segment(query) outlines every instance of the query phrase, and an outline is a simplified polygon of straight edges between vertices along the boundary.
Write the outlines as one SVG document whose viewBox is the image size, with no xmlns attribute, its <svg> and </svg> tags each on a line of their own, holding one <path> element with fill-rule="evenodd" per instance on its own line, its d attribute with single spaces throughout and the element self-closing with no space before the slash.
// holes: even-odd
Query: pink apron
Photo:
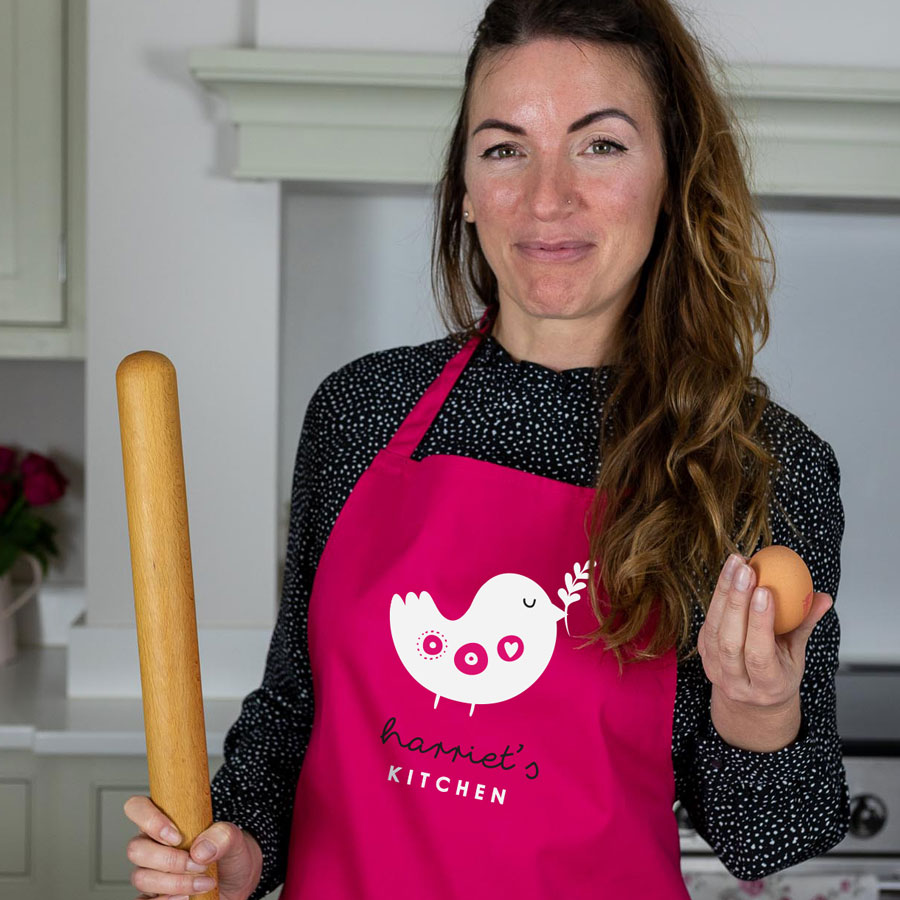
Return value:
<svg viewBox="0 0 900 900">
<path fill-rule="evenodd" d="M 451 359 L 356 485 L 340 512 L 317 569 L 309 605 L 308 638 L 315 694 L 314 724 L 296 790 L 286 882 L 281 896 L 287 900 L 360 900 L 404 896 L 441 900 L 652 897 L 656 900 L 688 899 L 681 875 L 671 745 L 677 669 L 674 649 L 659 660 L 626 664 L 621 678 L 614 655 L 595 645 L 577 649 L 596 624 L 587 589 L 587 517 L 594 490 L 455 454 L 411 458 L 479 342 L 476 335 Z"/>
</svg>

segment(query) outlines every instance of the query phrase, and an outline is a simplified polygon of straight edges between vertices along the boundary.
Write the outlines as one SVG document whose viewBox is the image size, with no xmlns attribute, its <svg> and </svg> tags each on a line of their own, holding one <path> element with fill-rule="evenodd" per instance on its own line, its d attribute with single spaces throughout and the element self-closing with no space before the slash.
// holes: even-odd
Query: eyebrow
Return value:
<svg viewBox="0 0 900 900">
<path fill-rule="evenodd" d="M 620 118 L 626 121 L 640 134 L 640 129 L 634 119 L 621 109 L 615 108 L 608 108 L 593 111 L 578 119 L 569 126 L 567 133 L 574 133 L 601 119 L 612 117 Z M 474 129 L 471 136 L 473 137 L 480 131 L 493 128 L 507 131 L 514 134 L 526 135 L 525 129 L 520 126 L 505 122 L 494 118 L 490 118 L 483 121 Z"/>
</svg>

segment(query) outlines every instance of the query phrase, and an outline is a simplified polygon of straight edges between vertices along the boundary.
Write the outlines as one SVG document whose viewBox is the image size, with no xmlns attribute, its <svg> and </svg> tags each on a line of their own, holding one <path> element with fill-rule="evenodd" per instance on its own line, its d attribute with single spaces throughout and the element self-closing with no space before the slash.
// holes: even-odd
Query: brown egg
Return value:
<svg viewBox="0 0 900 900">
<path fill-rule="evenodd" d="M 768 587 L 775 606 L 774 634 L 783 634 L 796 628 L 804 620 L 810 609 L 813 597 L 813 585 L 810 573 L 802 558 L 790 548 L 779 545 L 772 545 L 757 552 L 748 562 L 757 575 L 757 586 Z"/>
</svg>

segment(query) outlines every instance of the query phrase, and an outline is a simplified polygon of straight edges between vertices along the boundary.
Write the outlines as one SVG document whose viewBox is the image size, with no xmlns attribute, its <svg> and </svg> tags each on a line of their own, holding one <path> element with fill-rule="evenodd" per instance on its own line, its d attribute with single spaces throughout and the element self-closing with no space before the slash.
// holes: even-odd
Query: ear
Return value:
<svg viewBox="0 0 900 900">
<path fill-rule="evenodd" d="M 464 221 L 468 224 L 472 224 L 475 220 L 474 211 L 469 200 L 468 192 L 465 192 L 463 197 L 462 204 L 459 214 L 462 218 L 465 210 L 469 212 L 468 218 L 464 218 Z"/>
</svg>

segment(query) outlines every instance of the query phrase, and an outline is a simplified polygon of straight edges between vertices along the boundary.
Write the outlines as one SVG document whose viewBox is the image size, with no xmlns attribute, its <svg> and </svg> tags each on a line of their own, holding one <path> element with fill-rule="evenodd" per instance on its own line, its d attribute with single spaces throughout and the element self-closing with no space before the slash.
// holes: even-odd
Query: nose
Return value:
<svg viewBox="0 0 900 900">
<path fill-rule="evenodd" d="M 530 172 L 527 187 L 527 201 L 533 215 L 540 220 L 552 220 L 573 210 L 576 202 L 576 184 L 564 161 L 553 159 L 546 159 L 535 163 Z"/>
</svg>

